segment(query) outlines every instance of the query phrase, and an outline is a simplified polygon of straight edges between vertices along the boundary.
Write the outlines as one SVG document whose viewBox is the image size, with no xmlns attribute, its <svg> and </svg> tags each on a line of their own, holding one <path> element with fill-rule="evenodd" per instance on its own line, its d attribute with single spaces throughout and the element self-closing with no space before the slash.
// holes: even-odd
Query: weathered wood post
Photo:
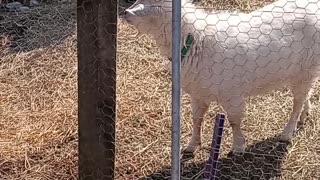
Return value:
<svg viewBox="0 0 320 180">
<path fill-rule="evenodd" d="M 80 179 L 114 179 L 115 145 L 115 131 L 116 95 L 115 91 L 116 85 L 116 54 L 117 22 L 117 1 L 111 0 L 78 0 L 77 5 L 78 27 L 78 111 L 79 133 L 79 175 Z"/>
</svg>

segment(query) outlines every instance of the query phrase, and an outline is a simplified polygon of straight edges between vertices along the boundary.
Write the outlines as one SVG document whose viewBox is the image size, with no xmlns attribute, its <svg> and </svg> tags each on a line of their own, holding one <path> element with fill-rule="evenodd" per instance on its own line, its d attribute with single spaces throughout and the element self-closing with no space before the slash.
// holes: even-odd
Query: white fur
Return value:
<svg viewBox="0 0 320 180">
<path fill-rule="evenodd" d="M 240 128 L 244 110 L 246 97 L 258 95 L 287 86 L 291 88 L 294 98 L 294 108 L 288 123 L 282 132 L 281 139 L 286 141 L 291 139 L 299 121 L 303 122 L 303 118 L 308 114 L 310 107 L 309 99 L 313 86 L 320 74 L 320 15 L 318 11 L 319 0 L 280 0 L 248 14 L 226 12 L 222 13 L 208 12 L 197 8 L 190 2 L 182 1 L 182 46 L 188 33 L 192 33 L 195 40 L 182 63 L 181 76 L 182 89 L 190 95 L 194 121 L 192 137 L 190 142 L 185 150 L 187 152 L 194 152 L 196 148 L 201 142 L 201 128 L 202 118 L 211 102 L 216 101 L 220 103 L 227 112 L 227 116 L 233 130 L 233 151 L 238 152 L 244 151 L 245 140 Z M 155 39 L 160 50 L 161 55 L 171 57 L 171 0 L 138 0 L 128 11 L 125 17 L 129 23 L 137 27 L 139 31 L 150 35 Z M 143 8 L 137 11 L 132 11 L 138 3 L 150 7 L 145 13 Z"/>
</svg>

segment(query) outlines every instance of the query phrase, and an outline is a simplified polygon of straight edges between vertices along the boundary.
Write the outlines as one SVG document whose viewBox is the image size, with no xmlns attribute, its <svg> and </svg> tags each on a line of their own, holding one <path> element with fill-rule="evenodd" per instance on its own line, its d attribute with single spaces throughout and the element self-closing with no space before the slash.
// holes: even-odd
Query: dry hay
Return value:
<svg viewBox="0 0 320 180">
<path fill-rule="evenodd" d="M 163 66 L 163 60 L 159 55 L 154 42 L 144 35 L 136 36 L 137 31 L 124 22 L 120 22 L 119 29 L 118 72 L 117 99 L 117 134 L 116 179 L 169 179 L 170 173 L 170 154 L 171 136 L 170 129 L 171 125 L 170 118 L 171 83 L 170 76 Z M 317 179 L 320 175 L 318 171 L 320 167 L 320 139 L 318 135 L 320 131 L 319 123 L 315 120 L 319 119 L 319 87 L 311 98 L 314 106 L 311 116 L 304 129 L 299 132 L 290 145 L 278 142 L 273 138 L 276 134 L 280 133 L 289 117 L 292 106 L 292 96 L 287 89 L 271 93 L 267 95 L 248 99 L 248 104 L 246 108 L 246 118 L 242 126 L 247 139 L 248 153 L 241 157 L 234 157 L 232 160 L 226 156 L 231 147 L 231 129 L 227 121 L 224 133 L 220 169 L 224 179 L 247 177 L 241 179 L 268 179 L 281 176 L 281 179 Z M 219 106 L 213 103 L 205 119 L 203 131 L 203 146 L 197 153 L 194 159 L 182 165 L 183 179 L 201 179 L 201 171 L 204 163 L 208 158 L 213 129 L 212 120 L 218 112 L 223 112 Z M 228 1 L 210 0 L 206 1 L 202 0 L 198 5 L 222 10 L 226 9 L 230 10 L 251 11 L 271 2 L 271 0 L 265 1 L 242 1 L 238 0 Z M 186 144 L 191 137 L 192 122 L 188 96 L 184 94 L 182 102 L 182 145 Z"/>
<path fill-rule="evenodd" d="M 77 77 L 76 60 L 75 3 L 69 4 L 62 4 L 54 2 L 33 9 L 29 14 L 11 14 L 1 13 L 0 35 L 11 37 L 13 43 L 4 45 L 1 50 L 0 59 L 0 140 L 0 179 L 20 180 L 25 179 L 75 179 L 77 175 L 77 123 L 76 119 L 77 111 Z"/>
<path fill-rule="evenodd" d="M 40 7 L 41 15 L 29 16 L 23 20 L 24 26 L 28 27 L 22 38 L 18 38 L 14 43 L 19 45 L 4 48 L 1 53 L 0 70 L 0 116 L 0 179 L 75 179 L 77 175 L 77 123 L 76 119 L 77 111 L 76 42 L 75 27 L 75 3 L 68 4 L 52 3 Z M 125 22 L 119 21 L 117 79 L 117 124 L 116 179 L 164 179 L 169 176 L 170 154 L 170 123 L 170 94 L 171 86 L 170 75 L 165 70 L 161 58 L 153 41 L 145 35 L 136 36 L 136 30 L 128 26 Z M 247 138 L 248 150 L 259 155 L 247 154 L 243 157 L 235 157 L 232 162 L 226 155 L 231 146 L 231 129 L 228 122 L 225 128 L 221 155 L 222 163 L 221 173 L 225 175 L 232 172 L 232 176 L 251 175 L 251 179 L 260 179 L 256 176 L 263 174 L 262 180 L 281 174 L 281 179 L 317 179 L 320 175 L 318 170 L 320 166 L 320 139 L 318 135 L 320 129 L 318 121 L 319 117 L 319 86 L 312 97 L 314 109 L 304 129 L 299 132 L 290 145 L 280 144 L 272 139 L 274 135 L 280 132 L 288 118 L 292 103 L 291 95 L 287 90 L 277 91 L 261 97 L 249 98 L 246 110 L 246 118 L 242 126 Z M 190 179 L 199 177 L 203 163 L 207 160 L 208 156 L 212 133 L 212 120 L 217 112 L 224 112 L 214 103 L 206 117 L 203 130 L 203 144 L 195 158 L 184 165 L 183 176 Z M 238 0 L 228 1 L 208 0 L 207 4 L 202 1 L 199 5 L 211 6 L 220 9 L 239 9 L 243 11 L 249 11 L 257 8 L 271 1 L 242 1 Z M 182 144 L 186 144 L 190 138 L 191 126 L 191 115 L 188 98 L 185 94 L 182 101 Z M 35 17 L 33 21 L 25 21 Z"/>
</svg>

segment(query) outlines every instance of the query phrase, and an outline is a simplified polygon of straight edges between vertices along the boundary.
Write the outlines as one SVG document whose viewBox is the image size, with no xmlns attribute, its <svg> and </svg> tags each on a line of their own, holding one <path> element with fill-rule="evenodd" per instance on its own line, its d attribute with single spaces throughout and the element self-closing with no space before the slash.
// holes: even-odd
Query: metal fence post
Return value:
<svg viewBox="0 0 320 180">
<path fill-rule="evenodd" d="M 181 0 L 172 1 L 172 58 L 172 146 L 171 179 L 174 180 L 180 180 L 180 104 L 181 104 L 180 100 L 181 96 L 180 83 L 180 76 L 181 54 L 180 50 L 181 38 Z"/>
</svg>

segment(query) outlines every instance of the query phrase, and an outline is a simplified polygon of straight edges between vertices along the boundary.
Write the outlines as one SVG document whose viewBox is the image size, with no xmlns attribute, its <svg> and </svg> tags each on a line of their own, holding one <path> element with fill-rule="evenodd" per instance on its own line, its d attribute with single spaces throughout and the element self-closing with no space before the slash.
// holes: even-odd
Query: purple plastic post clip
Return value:
<svg viewBox="0 0 320 180">
<path fill-rule="evenodd" d="M 214 124 L 214 131 L 212 140 L 210 156 L 205 168 L 204 176 L 205 180 L 214 180 L 218 179 L 216 172 L 218 164 L 219 152 L 222 139 L 223 129 L 224 125 L 225 115 L 221 114 L 218 114 L 216 117 Z"/>
</svg>

